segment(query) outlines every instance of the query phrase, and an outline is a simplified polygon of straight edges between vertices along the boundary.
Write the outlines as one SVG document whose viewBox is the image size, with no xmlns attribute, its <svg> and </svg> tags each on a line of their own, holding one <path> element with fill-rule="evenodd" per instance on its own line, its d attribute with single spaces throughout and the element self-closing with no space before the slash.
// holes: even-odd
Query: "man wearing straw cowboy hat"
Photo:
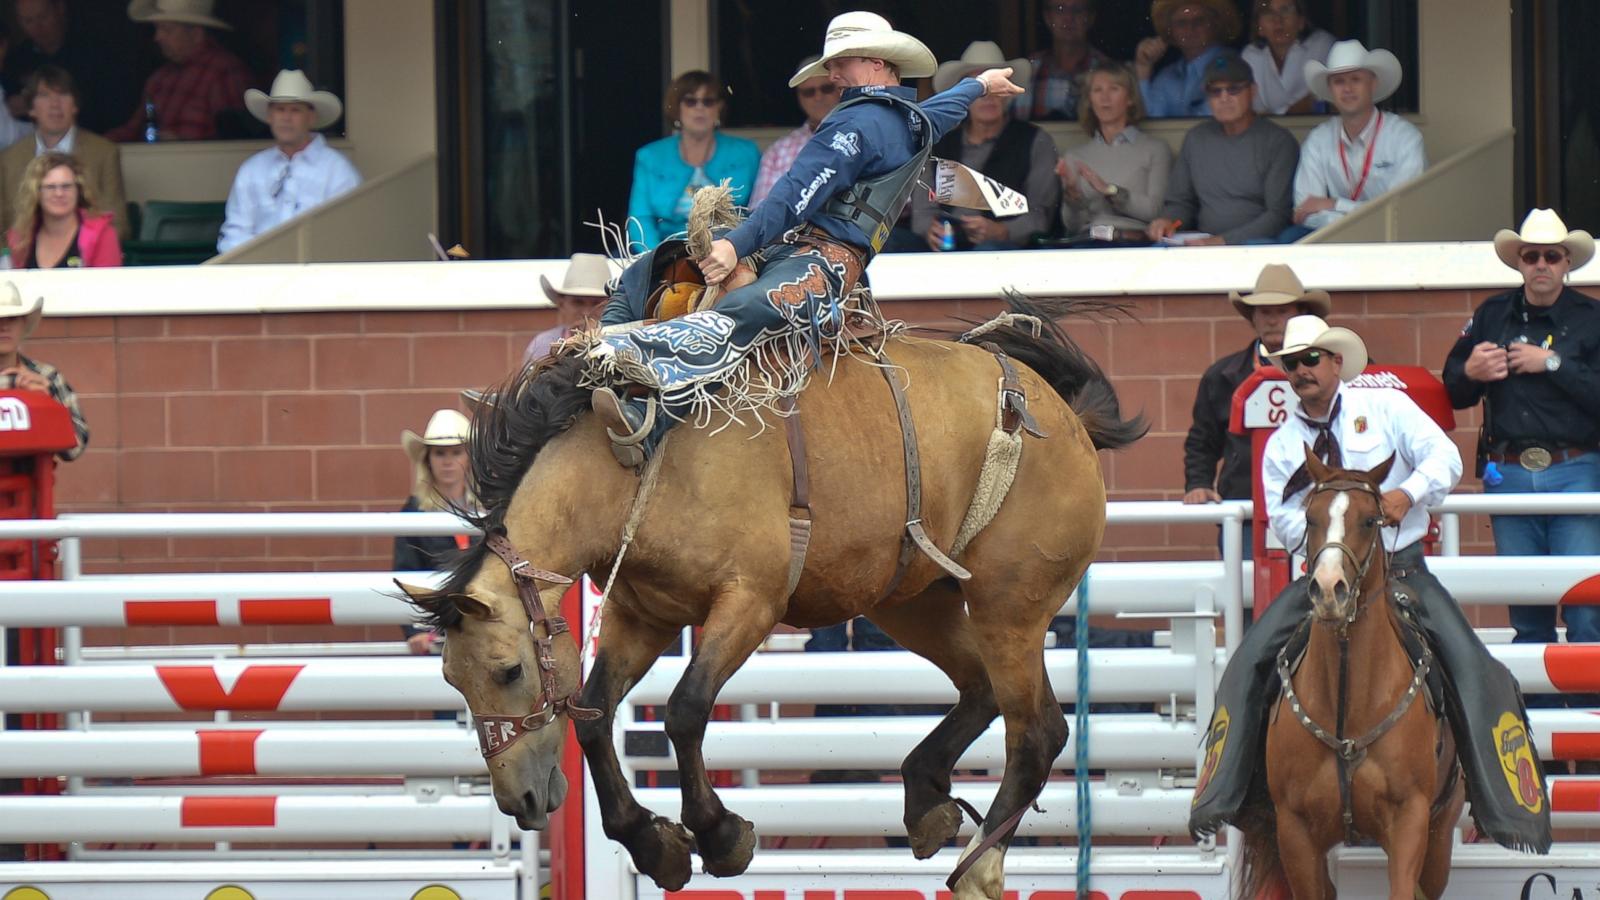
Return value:
<svg viewBox="0 0 1600 900">
<path fill-rule="evenodd" d="M 1230 434 L 1228 428 L 1234 392 L 1255 369 L 1272 365 L 1269 355 L 1282 349 L 1286 322 L 1292 317 L 1309 314 L 1326 318 L 1331 310 L 1331 298 L 1327 291 L 1306 289 L 1289 265 L 1269 264 L 1261 270 L 1251 294 L 1230 293 L 1229 298 L 1235 310 L 1249 322 L 1256 335 L 1249 345 L 1214 362 L 1201 377 L 1194 402 L 1191 427 L 1184 444 L 1185 504 L 1197 504 L 1251 498 L 1251 443 L 1249 437 Z M 1248 557 L 1251 547 L 1247 530 L 1245 548 Z"/>
<path fill-rule="evenodd" d="M 54 366 L 27 356 L 21 352 L 23 344 L 40 322 L 43 312 L 43 299 L 37 297 L 31 302 L 25 302 L 15 283 L 5 281 L 0 283 L 0 390 L 26 390 L 46 393 L 68 409 L 77 440 L 77 447 L 58 453 L 61 459 L 70 461 L 80 456 L 86 448 L 89 438 L 89 429 L 73 389 Z"/>
<path fill-rule="evenodd" d="M 699 265 L 708 285 L 721 285 L 742 259 L 751 264 L 757 279 L 724 295 L 714 308 L 604 336 L 591 352 L 589 377 L 615 385 L 594 390 L 593 407 L 610 432 L 614 454 L 623 466 L 640 466 L 674 421 L 720 409 L 732 409 L 749 400 L 721 390 L 752 352 L 788 346 L 790 364 L 768 373 L 778 394 L 797 392 L 823 341 L 836 337 L 842 325 L 841 301 L 853 290 L 865 266 L 880 249 L 915 188 L 935 142 L 962 121 L 971 103 L 986 94 L 1021 94 L 1005 68 L 986 71 L 918 104 L 914 89 L 900 85 L 901 79 L 931 76 L 937 68 L 933 54 L 916 37 L 896 31 L 881 15 L 852 11 L 832 19 L 820 60 L 799 70 L 789 82 L 793 87 L 824 72 L 843 89 L 840 105 L 829 114 L 766 199 L 739 226 L 715 239 Z M 652 264 L 643 258 L 622 279 L 622 287 L 602 317 L 606 326 L 642 320 L 645 296 L 629 288 L 639 267 Z"/>
<path fill-rule="evenodd" d="M 556 306 L 559 324 L 535 335 L 525 350 L 524 361 L 531 362 L 547 355 L 556 342 L 573 334 L 577 329 L 594 325 L 598 320 L 600 311 L 608 297 L 612 273 L 610 261 L 604 254 L 578 253 L 571 256 L 560 287 L 556 289 L 544 275 L 539 276 L 545 296 Z"/>
<path fill-rule="evenodd" d="M 1600 302 L 1565 285 L 1570 272 L 1587 264 L 1595 254 L 1595 242 L 1587 231 L 1569 230 L 1553 210 L 1535 208 L 1516 231 L 1501 229 L 1493 240 L 1498 259 L 1521 274 L 1522 287 L 1487 299 L 1473 314 L 1445 361 L 1443 378 L 1455 408 L 1468 408 L 1483 400 L 1484 410 L 1478 445 L 1478 469 L 1488 493 L 1600 492 Z M 1600 555 L 1600 515 L 1490 517 L 1498 553 L 1515 556 Z M 1518 642 L 1555 643 L 1555 607 L 1511 606 L 1508 614 Z M 1600 607 L 1573 604 L 1560 607 L 1569 642 L 1600 642 Z M 1595 706 L 1600 698 L 1587 696 L 1536 697 L 1535 705 Z"/>
<path fill-rule="evenodd" d="M 332 125 L 343 114 L 340 99 L 330 92 L 314 90 L 309 79 L 299 70 L 283 70 L 275 77 L 270 95 L 251 88 L 244 93 L 245 104 L 252 115 L 270 126 L 275 146 L 252 155 L 241 165 L 228 196 L 225 221 L 218 240 L 218 252 L 224 252 L 263 232 L 359 186 L 362 180 L 356 168 L 343 154 L 328 145 L 325 137 L 316 130 Z"/>
<path fill-rule="evenodd" d="M 1420 175 L 1427 165 L 1422 134 L 1406 119 L 1377 110 L 1375 105 L 1392 95 L 1403 80 L 1400 61 L 1387 49 L 1368 50 L 1356 39 L 1335 43 L 1326 63 L 1312 59 L 1304 64 L 1305 79 L 1313 95 L 1333 105 L 1339 114 L 1314 128 L 1304 141 L 1294 183 L 1294 227 L 1285 233 L 1286 242 L 1337 221 L 1368 201 Z"/>
<path fill-rule="evenodd" d="M 1233 0 L 1154 0 L 1150 15 L 1157 35 L 1142 40 L 1136 48 L 1134 64 L 1148 115 L 1152 117 L 1203 117 L 1209 113 L 1205 88 L 1205 75 L 1213 59 L 1226 50 L 1225 44 L 1237 37 L 1241 26 L 1240 17 Z M 1154 68 L 1170 47 L 1176 47 L 1182 57 L 1156 72 Z"/>
<path fill-rule="evenodd" d="M 1382 537 L 1394 599 L 1422 629 L 1442 671 L 1443 710 L 1452 728 L 1474 817 L 1481 832 L 1508 847 L 1544 851 L 1550 844 L 1550 819 L 1541 774 L 1530 772 L 1533 783 L 1519 786 L 1538 793 L 1539 803 L 1512 785 L 1502 767 L 1499 736 L 1508 718 L 1528 728 L 1520 691 L 1509 671 L 1489 654 L 1451 596 L 1426 567 L 1421 543 L 1429 528 L 1428 508 L 1442 500 L 1459 480 L 1462 460 L 1452 440 L 1404 392 L 1389 388 L 1345 389 L 1366 367 L 1368 356 L 1363 340 L 1351 330 L 1329 326 L 1319 317 L 1306 315 L 1288 320 L 1281 349 L 1267 355 L 1285 372 L 1296 397 L 1286 421 L 1269 437 L 1263 456 L 1262 486 L 1271 530 L 1286 548 L 1302 548 L 1306 534 L 1305 508 L 1313 485 L 1306 458 L 1309 452 L 1334 467 L 1368 471 L 1393 460 L 1381 484 Z M 1259 775 L 1264 727 L 1280 691 L 1276 657 L 1313 610 L 1306 577 L 1294 580 L 1261 614 L 1230 659 L 1218 688 L 1206 764 L 1192 804 L 1189 826 L 1194 835 L 1214 833 L 1223 823 L 1232 823 L 1246 802 L 1251 780 Z"/>
<path fill-rule="evenodd" d="M 127 13 L 134 22 L 154 24 L 154 39 L 167 62 L 145 80 L 142 104 L 134 109 L 126 122 L 107 132 L 106 137 L 116 141 L 131 141 L 143 138 L 149 125 L 155 125 L 159 139 L 204 140 L 218 138 L 218 114 L 241 108 L 243 95 L 255 78 L 244 62 L 218 44 L 207 29 L 231 30 L 231 26 L 213 14 L 213 0 L 130 0 Z M 154 122 L 146 120 L 153 112 Z"/>
</svg>

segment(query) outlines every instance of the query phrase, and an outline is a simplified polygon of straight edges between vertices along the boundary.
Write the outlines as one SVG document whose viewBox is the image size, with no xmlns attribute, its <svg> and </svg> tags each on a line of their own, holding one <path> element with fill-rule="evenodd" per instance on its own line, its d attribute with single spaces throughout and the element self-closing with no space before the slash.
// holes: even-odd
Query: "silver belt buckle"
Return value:
<svg viewBox="0 0 1600 900">
<path fill-rule="evenodd" d="M 1529 472 L 1538 472 L 1546 469 L 1552 464 L 1552 456 L 1550 451 L 1542 447 L 1535 446 L 1526 449 L 1519 454 L 1519 464 Z"/>
</svg>

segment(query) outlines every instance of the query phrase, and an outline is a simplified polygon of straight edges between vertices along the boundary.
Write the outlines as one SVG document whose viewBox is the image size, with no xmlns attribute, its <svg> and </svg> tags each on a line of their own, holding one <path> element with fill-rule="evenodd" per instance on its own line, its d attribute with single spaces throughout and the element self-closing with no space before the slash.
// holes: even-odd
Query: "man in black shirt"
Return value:
<svg viewBox="0 0 1600 900">
<path fill-rule="evenodd" d="M 1252 324 L 1257 336 L 1248 346 L 1213 363 L 1201 377 L 1192 413 L 1192 425 L 1185 442 L 1185 504 L 1198 504 L 1251 498 L 1251 439 L 1227 432 L 1234 390 L 1258 367 L 1272 366 L 1265 354 L 1281 350 L 1286 321 L 1294 316 L 1311 314 L 1327 319 L 1332 306 L 1328 292 L 1306 289 L 1288 265 L 1269 264 L 1260 271 L 1253 294 L 1245 295 L 1230 291 L 1230 299 L 1236 310 Z M 1251 544 L 1248 523 L 1246 524 L 1245 557 L 1250 558 Z"/>
<path fill-rule="evenodd" d="M 1523 276 L 1523 287 L 1489 298 L 1474 313 L 1446 360 L 1443 377 L 1453 405 L 1460 410 L 1484 401 L 1483 425 L 1478 448 L 1478 469 L 1488 493 L 1600 492 L 1600 339 L 1600 302 L 1564 285 L 1567 275 L 1592 259 L 1596 244 L 1586 231 L 1569 231 L 1553 210 L 1534 209 L 1525 220 L 1519 233 L 1503 228 L 1494 239 L 1497 256 Z M 1600 555 L 1600 516 L 1507 516 L 1491 517 L 1497 552 L 1513 556 Z M 1518 642 L 1556 642 L 1554 607 L 1511 606 L 1508 614 Z M 1561 608 L 1569 642 L 1600 642 L 1600 607 L 1578 605 Z M 1560 706 L 1562 697 L 1529 697 L 1529 706 Z M 1568 706 L 1592 707 L 1600 698 L 1568 695 Z"/>
</svg>

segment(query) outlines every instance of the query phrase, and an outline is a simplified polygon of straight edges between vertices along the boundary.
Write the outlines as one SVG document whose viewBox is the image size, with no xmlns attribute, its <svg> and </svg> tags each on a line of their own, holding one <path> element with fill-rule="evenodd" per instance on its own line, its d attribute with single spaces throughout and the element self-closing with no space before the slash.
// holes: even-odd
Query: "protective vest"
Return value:
<svg viewBox="0 0 1600 900">
<path fill-rule="evenodd" d="M 920 147 L 907 162 L 885 174 L 859 181 L 827 202 L 823 210 L 824 214 L 849 221 L 869 236 L 871 254 L 879 252 L 908 203 L 924 169 L 932 155 L 934 142 L 931 124 L 916 104 L 889 93 L 868 93 L 846 101 L 835 108 L 834 113 L 857 104 L 876 102 L 903 109 L 914 129 Z"/>
</svg>

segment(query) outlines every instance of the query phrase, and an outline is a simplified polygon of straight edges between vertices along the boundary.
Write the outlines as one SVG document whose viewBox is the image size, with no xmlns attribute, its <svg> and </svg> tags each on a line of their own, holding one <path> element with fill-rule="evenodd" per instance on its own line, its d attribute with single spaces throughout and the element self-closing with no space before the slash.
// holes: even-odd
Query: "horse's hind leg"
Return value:
<svg viewBox="0 0 1600 900">
<path fill-rule="evenodd" d="M 609 603 L 605 609 L 598 652 L 593 669 L 585 683 L 580 701 L 583 706 L 602 711 L 602 717 L 589 721 L 575 720 L 575 729 L 594 780 L 605 835 L 625 846 L 640 872 L 652 878 L 665 891 L 679 890 L 689 881 L 691 838 L 681 825 L 654 814 L 638 803 L 620 766 L 612 738 L 615 711 L 623 696 L 678 634 L 678 629 L 645 624 L 617 603 Z M 620 582 L 614 593 L 624 592 Z"/>
<path fill-rule="evenodd" d="M 973 852 L 986 835 L 996 832 L 1013 815 L 1036 799 L 1067 740 L 1068 728 L 1045 671 L 1043 655 L 1044 631 L 1061 598 L 1068 596 L 1067 584 L 1057 584 L 1038 592 L 1025 584 L 998 582 L 980 589 L 977 577 L 962 589 L 973 612 L 970 619 L 994 695 L 1006 725 L 1006 766 L 996 797 L 966 854 Z M 1009 834 L 982 855 L 955 886 L 953 900 L 1000 900 L 1004 885 L 1003 860 L 1011 838 Z"/>
<path fill-rule="evenodd" d="M 724 590 L 714 602 L 690 663 L 668 701 L 665 729 L 676 751 L 681 785 L 683 822 L 693 833 L 707 873 L 721 878 L 743 873 L 752 858 L 756 842 L 752 823 L 726 810 L 708 778 L 703 755 L 703 738 L 717 695 L 725 683 L 761 644 L 777 620 L 776 610 L 743 587 Z"/>
<path fill-rule="evenodd" d="M 959 691 L 958 702 L 904 760 L 901 770 L 905 791 L 905 823 L 914 855 L 920 859 L 932 856 L 959 831 L 961 813 L 951 797 L 951 772 L 962 754 L 999 713 L 958 588 L 952 583 L 938 582 L 912 600 L 888 609 L 873 609 L 865 615 L 903 646 L 934 663 L 948 676 Z"/>
</svg>

